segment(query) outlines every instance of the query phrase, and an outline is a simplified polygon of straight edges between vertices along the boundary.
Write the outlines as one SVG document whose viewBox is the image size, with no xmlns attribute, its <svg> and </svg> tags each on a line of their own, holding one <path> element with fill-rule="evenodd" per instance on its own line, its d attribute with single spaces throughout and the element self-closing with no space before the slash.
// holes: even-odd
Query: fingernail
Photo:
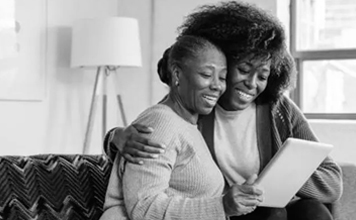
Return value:
<svg viewBox="0 0 356 220">
<path fill-rule="evenodd" d="M 161 149 L 159 151 L 160 153 L 164 153 L 165 151 Z"/>
<path fill-rule="evenodd" d="M 139 161 L 139 164 L 142 165 L 143 163 L 143 161 Z"/>
<path fill-rule="evenodd" d="M 158 156 L 159 155 L 155 154 L 151 156 L 154 158 L 157 158 Z"/>
<path fill-rule="evenodd" d="M 161 147 L 165 149 L 166 147 L 166 145 L 162 144 Z"/>
</svg>

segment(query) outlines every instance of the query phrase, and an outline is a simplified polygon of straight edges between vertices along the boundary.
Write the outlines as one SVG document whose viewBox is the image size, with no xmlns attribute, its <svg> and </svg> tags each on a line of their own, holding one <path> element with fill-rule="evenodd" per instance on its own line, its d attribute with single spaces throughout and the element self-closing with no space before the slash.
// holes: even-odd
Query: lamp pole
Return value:
<svg viewBox="0 0 356 220">
<path fill-rule="evenodd" d="M 136 18 L 122 17 L 108 17 L 104 18 L 96 18 L 82 19 L 77 21 L 73 24 L 72 35 L 71 67 L 84 67 L 88 68 L 97 67 L 94 89 L 92 96 L 88 121 L 84 142 L 83 153 L 88 153 L 94 122 L 95 112 L 97 109 L 99 93 L 103 92 L 102 120 L 102 134 L 104 138 L 107 124 L 106 125 L 108 95 L 106 90 L 107 86 L 106 77 L 113 71 L 119 67 L 141 66 L 141 59 L 138 22 Z M 116 97 L 119 105 L 123 124 L 126 126 L 126 122 L 121 97 L 118 93 Z M 103 86 L 102 89 L 98 87 Z"/>
<path fill-rule="evenodd" d="M 103 100 L 102 107 L 102 139 L 104 138 L 106 133 L 107 111 L 107 78 L 112 70 L 113 72 L 118 68 L 111 68 L 108 66 L 98 66 L 97 70 L 94 87 L 91 102 L 90 109 L 86 131 L 83 149 L 83 154 L 86 154 L 88 152 L 90 145 L 90 140 L 92 132 L 95 119 L 95 113 L 97 109 L 98 99 L 100 95 L 100 86 L 102 86 L 102 102 Z M 126 118 L 120 94 L 116 94 L 116 96 L 123 126 L 127 126 Z"/>
<path fill-rule="evenodd" d="M 84 143 L 83 150 L 83 154 L 84 154 L 89 151 L 88 150 L 90 145 L 90 139 L 94 123 L 94 119 L 97 103 L 99 95 L 99 85 L 102 83 L 100 83 L 103 77 L 101 75 L 101 68 L 103 68 L 99 66 L 98 68 L 97 66 L 97 71 L 95 81 L 92 97 L 91 102 L 88 120 L 87 128 L 86 130 Z"/>
</svg>

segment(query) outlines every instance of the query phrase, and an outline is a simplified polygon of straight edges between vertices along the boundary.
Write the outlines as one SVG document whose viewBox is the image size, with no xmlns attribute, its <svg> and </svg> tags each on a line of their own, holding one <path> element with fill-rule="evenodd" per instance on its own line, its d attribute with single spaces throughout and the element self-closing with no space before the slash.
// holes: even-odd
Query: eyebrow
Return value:
<svg viewBox="0 0 356 220">
<path fill-rule="evenodd" d="M 270 71 L 270 67 L 269 67 L 265 65 L 262 66 L 261 64 L 259 67 L 263 66 L 261 67 L 263 68 L 261 69 Z"/>
<path fill-rule="evenodd" d="M 207 64 L 209 65 L 204 65 L 201 67 L 211 69 L 220 68 L 227 69 L 227 66 L 225 65 L 221 66 L 223 65 L 219 65 Z"/>
<path fill-rule="evenodd" d="M 270 71 L 270 67 L 267 66 L 267 62 L 261 62 L 261 64 L 254 68 L 261 68 L 262 66 L 262 70 L 265 71 Z M 254 67 L 253 63 L 249 61 L 243 61 L 245 62 L 241 62 L 239 65 L 245 64 L 249 66 L 250 67 Z"/>
<path fill-rule="evenodd" d="M 240 62 L 239 65 L 243 65 L 244 64 L 251 66 L 253 66 L 253 63 L 252 63 L 248 61 L 242 61 L 244 62 Z"/>
</svg>

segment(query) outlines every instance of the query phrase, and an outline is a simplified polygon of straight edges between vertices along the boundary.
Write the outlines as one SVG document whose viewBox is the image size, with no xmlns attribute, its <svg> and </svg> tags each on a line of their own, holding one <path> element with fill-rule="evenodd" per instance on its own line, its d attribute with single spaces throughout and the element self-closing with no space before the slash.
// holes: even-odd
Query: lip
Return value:
<svg viewBox="0 0 356 220">
<path fill-rule="evenodd" d="M 213 94 L 203 94 L 203 97 L 211 98 L 212 99 L 216 99 L 216 101 L 219 97 L 219 95 Z"/>
<path fill-rule="evenodd" d="M 247 92 L 241 89 L 236 88 L 235 90 L 238 92 L 241 92 L 247 95 L 251 96 L 255 96 L 255 93 L 253 93 Z"/>
<path fill-rule="evenodd" d="M 243 103 L 248 103 L 254 100 L 255 96 L 255 94 L 250 92 L 246 92 L 240 89 L 236 89 L 236 94 L 239 101 Z"/>
<path fill-rule="evenodd" d="M 202 96 L 205 101 L 208 105 L 212 107 L 215 106 L 218 100 L 218 98 L 221 96 L 214 94 L 203 94 Z"/>
</svg>

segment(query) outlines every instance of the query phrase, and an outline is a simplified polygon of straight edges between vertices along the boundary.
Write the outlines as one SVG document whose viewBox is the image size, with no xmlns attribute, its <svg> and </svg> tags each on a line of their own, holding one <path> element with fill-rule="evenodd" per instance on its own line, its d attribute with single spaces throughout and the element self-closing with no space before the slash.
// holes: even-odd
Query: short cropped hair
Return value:
<svg viewBox="0 0 356 220">
<path fill-rule="evenodd" d="M 223 51 L 219 47 L 215 45 L 206 39 L 202 37 L 186 35 L 179 37 L 173 45 L 167 49 L 165 51 L 162 58 L 159 61 L 157 65 L 157 71 L 159 75 L 161 81 L 171 87 L 172 79 L 172 66 L 176 65 L 181 68 L 185 61 L 192 58 L 199 56 L 199 52 L 201 49 L 210 48 L 214 47 L 221 51 Z"/>
<path fill-rule="evenodd" d="M 274 16 L 254 5 L 237 1 L 226 1 L 215 4 L 201 6 L 186 17 L 183 23 L 178 29 L 178 37 L 189 35 L 197 36 L 205 38 L 217 45 L 221 48 L 227 57 L 228 65 L 234 65 L 247 56 L 251 55 L 255 58 L 260 58 L 271 61 L 271 71 L 266 90 L 262 93 L 258 99 L 263 102 L 275 102 L 280 96 L 289 86 L 293 75 L 296 74 L 294 60 L 286 50 L 286 39 L 284 29 L 280 21 Z"/>
</svg>

